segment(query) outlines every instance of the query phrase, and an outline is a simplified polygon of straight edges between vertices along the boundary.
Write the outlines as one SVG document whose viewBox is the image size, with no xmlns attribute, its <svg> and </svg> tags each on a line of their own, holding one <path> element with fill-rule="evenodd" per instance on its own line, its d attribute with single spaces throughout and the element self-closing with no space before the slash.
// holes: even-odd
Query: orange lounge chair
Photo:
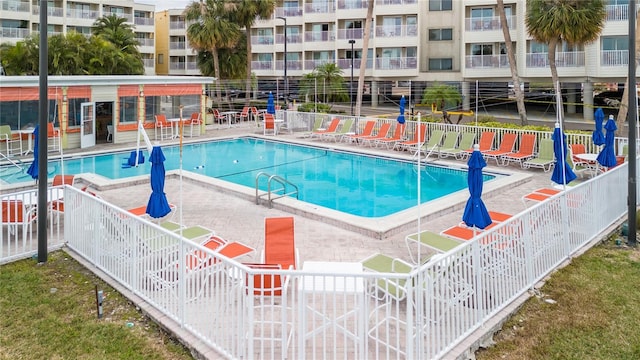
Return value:
<svg viewBox="0 0 640 360">
<path fill-rule="evenodd" d="M 321 128 L 316 130 L 311 133 L 310 138 L 316 137 L 321 138 L 324 134 L 335 133 L 340 123 L 340 119 L 338 118 L 334 118 L 329 125 L 328 128 L 324 129 Z"/>
<path fill-rule="evenodd" d="M 561 190 L 554 189 L 548 188 L 540 188 L 535 190 L 530 193 L 523 196 L 522 200 L 526 205 L 526 201 L 540 202 L 544 201 L 557 194 L 561 192 Z"/>
<path fill-rule="evenodd" d="M 426 134 L 427 128 L 426 124 L 419 124 L 418 129 L 414 133 L 413 139 L 407 141 L 399 142 L 395 144 L 393 150 L 397 147 L 402 150 L 403 149 L 408 149 L 412 147 L 420 148 L 426 139 Z"/>
<path fill-rule="evenodd" d="M 232 259 L 252 253 L 255 249 L 239 242 L 228 242 L 219 236 L 213 235 L 206 242 L 201 245 L 215 252 L 228 258 Z M 187 259 L 186 264 L 189 270 L 194 270 L 203 268 L 217 263 L 218 261 L 214 258 L 210 258 L 206 252 L 200 250 L 196 250 L 191 254 L 187 255 Z"/>
<path fill-rule="evenodd" d="M 294 217 L 275 217 L 265 219 L 265 237 L 263 254 L 262 259 L 264 264 L 277 264 L 283 269 L 296 269 L 298 266 L 298 251 L 295 245 L 294 228 Z"/>
<path fill-rule="evenodd" d="M 502 156 L 502 165 L 507 166 L 511 161 L 520 163 L 521 168 L 524 168 L 524 162 L 534 157 L 534 152 L 536 141 L 536 134 L 523 134 L 521 138 L 519 150 L 516 152 L 511 152 Z"/>
<path fill-rule="evenodd" d="M 357 143 L 359 139 L 371 136 L 377 122 L 374 120 L 368 120 L 366 123 L 362 133 L 361 134 L 357 134 L 345 135 L 343 138 L 349 141 L 349 142 L 354 141 Z"/>
<path fill-rule="evenodd" d="M 483 154 L 486 159 L 493 159 L 496 161 L 496 165 L 499 165 L 499 158 L 504 155 L 512 153 L 514 149 L 517 138 L 517 134 L 513 133 L 504 133 L 502 140 L 498 149 L 485 151 L 480 150 Z"/>
<path fill-rule="evenodd" d="M 479 145 L 479 151 L 484 154 L 486 152 L 491 150 L 495 136 L 495 132 L 491 131 L 486 131 L 481 134 L 478 145 Z M 473 148 L 472 148 L 470 149 L 465 150 L 467 158 L 474 150 Z"/>
<path fill-rule="evenodd" d="M 384 138 L 376 140 L 376 147 L 379 145 L 385 144 L 387 149 L 391 149 L 395 147 L 396 143 L 402 141 L 404 134 L 404 133 L 406 126 L 405 124 L 396 124 L 396 125 L 393 136 L 392 137 Z"/>
<path fill-rule="evenodd" d="M 484 231 L 496 226 L 498 223 L 494 222 L 489 225 L 484 229 L 480 229 L 463 226 L 457 225 L 453 226 L 442 231 L 440 234 L 454 239 L 466 241 L 470 240 L 478 234 Z"/>
<path fill-rule="evenodd" d="M 374 135 L 358 138 L 362 141 L 360 143 L 364 145 L 368 143 L 371 147 L 378 140 L 386 138 L 392 124 L 388 123 L 383 123 L 385 124 L 382 124 L 376 135 Z"/>
</svg>

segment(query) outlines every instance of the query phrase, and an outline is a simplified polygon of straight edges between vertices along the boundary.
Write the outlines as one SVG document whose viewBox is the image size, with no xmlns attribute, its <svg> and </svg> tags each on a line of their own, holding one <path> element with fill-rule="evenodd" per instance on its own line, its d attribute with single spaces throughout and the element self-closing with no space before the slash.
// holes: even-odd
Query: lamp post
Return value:
<svg viewBox="0 0 640 360">
<path fill-rule="evenodd" d="M 285 110 L 288 109 L 288 102 L 289 90 L 287 72 L 287 21 L 285 17 L 278 16 L 276 18 L 284 21 L 284 68 L 285 96 Z"/>
<path fill-rule="evenodd" d="M 351 116 L 355 115 L 354 114 L 353 107 L 353 86 L 354 66 L 354 48 L 355 40 L 350 38 L 349 43 L 351 46 L 351 69 L 350 90 L 350 98 L 351 112 Z"/>
</svg>

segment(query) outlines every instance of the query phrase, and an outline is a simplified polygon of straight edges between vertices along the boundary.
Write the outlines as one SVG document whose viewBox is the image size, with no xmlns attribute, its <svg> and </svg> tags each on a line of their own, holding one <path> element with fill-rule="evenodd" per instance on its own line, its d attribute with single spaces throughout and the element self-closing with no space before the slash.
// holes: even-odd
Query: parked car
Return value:
<svg viewBox="0 0 640 360">
<path fill-rule="evenodd" d="M 594 96 L 593 102 L 594 106 L 599 107 L 611 107 L 618 108 L 620 103 L 621 103 L 624 91 L 622 90 L 616 90 L 612 91 L 604 91 Z"/>
</svg>

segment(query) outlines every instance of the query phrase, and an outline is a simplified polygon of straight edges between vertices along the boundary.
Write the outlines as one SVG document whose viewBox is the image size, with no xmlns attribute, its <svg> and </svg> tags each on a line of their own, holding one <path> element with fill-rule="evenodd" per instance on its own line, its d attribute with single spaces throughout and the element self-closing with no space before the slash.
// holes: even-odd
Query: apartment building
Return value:
<svg viewBox="0 0 640 360">
<path fill-rule="evenodd" d="M 187 39 L 186 32 L 188 24 L 182 14 L 185 9 L 170 9 L 155 13 L 156 45 L 156 55 L 157 59 L 156 72 L 159 75 L 201 75 L 197 63 L 197 52 L 191 48 Z"/>
<path fill-rule="evenodd" d="M 91 32 L 91 25 L 100 17 L 113 14 L 126 18 L 128 23 L 134 26 L 135 34 L 140 44 L 139 51 L 141 52 L 145 67 L 145 75 L 155 75 L 155 35 L 154 18 L 155 6 L 137 3 L 132 0 L 107 1 L 103 0 L 81 0 L 77 1 L 65 0 L 50 0 L 47 5 L 47 30 L 49 34 L 65 34 L 70 31 L 75 31 L 89 36 Z M 14 43 L 39 32 L 40 26 L 39 16 L 40 12 L 40 0 L 0 0 L 0 43 Z"/>
</svg>

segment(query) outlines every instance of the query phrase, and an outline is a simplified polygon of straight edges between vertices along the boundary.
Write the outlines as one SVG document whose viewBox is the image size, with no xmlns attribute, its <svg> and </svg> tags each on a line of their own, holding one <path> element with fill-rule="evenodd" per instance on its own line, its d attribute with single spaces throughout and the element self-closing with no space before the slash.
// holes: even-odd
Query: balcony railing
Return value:
<svg viewBox="0 0 640 360">
<path fill-rule="evenodd" d="M 465 18 L 465 31 L 499 31 L 502 27 L 501 22 L 499 17 L 496 16 L 492 17 L 481 17 Z M 508 28 L 512 30 L 515 29 L 515 16 L 507 17 Z"/>
<path fill-rule="evenodd" d="M 388 26 L 383 25 L 376 27 L 376 37 L 380 38 L 393 37 L 413 37 L 417 36 L 417 25 L 410 25 Z"/>
<path fill-rule="evenodd" d="M 170 29 L 173 30 L 186 29 L 186 22 L 184 21 L 171 21 L 170 24 Z"/>
<path fill-rule="evenodd" d="M 351 68 L 352 60 L 350 59 L 338 59 L 338 60 L 337 64 L 339 68 L 344 70 L 348 70 Z M 353 65 L 354 69 L 360 69 L 361 59 L 353 59 Z M 369 58 L 368 57 L 367 62 L 366 69 L 372 69 L 373 67 L 373 59 Z"/>
<path fill-rule="evenodd" d="M 170 42 L 170 49 L 174 50 L 185 49 L 186 47 L 186 42 Z"/>
<path fill-rule="evenodd" d="M 67 17 L 83 19 L 97 19 L 99 15 L 98 11 L 91 10 L 73 9 L 68 9 L 67 12 Z"/>
<path fill-rule="evenodd" d="M 134 19 L 134 24 L 139 25 L 154 25 L 154 18 L 136 17 Z"/>
<path fill-rule="evenodd" d="M 601 53 L 601 66 L 624 66 L 628 65 L 629 61 L 629 54 L 628 50 L 603 50 Z"/>
<path fill-rule="evenodd" d="M 389 5 L 407 5 L 416 4 L 418 0 L 376 0 L 376 5 L 382 6 Z"/>
<path fill-rule="evenodd" d="M 0 1 L 0 10 L 6 11 L 23 12 L 29 12 L 29 2 L 20 2 L 13 0 L 3 0 L 5 1 Z"/>
<path fill-rule="evenodd" d="M 376 59 L 376 69 L 381 70 L 398 70 L 413 69 L 417 69 L 417 57 L 384 57 Z"/>
<path fill-rule="evenodd" d="M 363 37 L 363 29 L 361 28 L 358 28 L 354 29 L 339 29 L 338 32 L 338 39 L 362 39 Z"/>
<path fill-rule="evenodd" d="M 133 18 L 132 14 L 128 14 L 124 13 L 116 12 L 105 11 L 104 14 L 107 16 L 112 16 L 114 15 L 120 18 L 122 18 L 126 19 L 127 22 L 133 22 Z"/>
<path fill-rule="evenodd" d="M 170 70 L 185 70 L 185 67 L 186 63 L 184 62 L 173 62 L 171 63 L 170 64 Z"/>
<path fill-rule="evenodd" d="M 339 0 L 338 3 L 338 9 L 342 10 L 347 9 L 366 9 L 368 6 L 368 1 L 364 0 Z"/>
<path fill-rule="evenodd" d="M 302 70 L 302 61 L 296 60 L 288 60 L 287 63 L 287 69 L 290 70 Z M 280 61 L 276 61 L 276 70 L 284 70 L 284 61 L 282 60 L 278 60 Z"/>
<path fill-rule="evenodd" d="M 273 62 L 271 61 L 252 61 L 251 64 L 252 70 L 273 70 Z"/>
<path fill-rule="evenodd" d="M 298 34 L 292 34 L 287 36 L 287 44 L 302 43 L 302 35 Z M 284 44 L 284 40 L 285 38 L 283 34 L 277 34 L 276 37 L 276 44 Z"/>
<path fill-rule="evenodd" d="M 64 9 L 59 7 L 51 7 L 47 6 L 47 12 L 48 16 L 61 17 L 65 16 L 64 15 Z M 32 14 L 37 15 L 39 15 L 40 11 L 40 6 L 38 5 L 34 5 L 32 10 Z"/>
<path fill-rule="evenodd" d="M 329 1 L 326 2 L 321 4 L 317 3 L 309 3 L 305 4 L 304 11 L 305 9 L 305 13 L 312 14 L 316 14 L 335 13 L 335 6 L 333 1 L 329 2 Z"/>
<path fill-rule="evenodd" d="M 466 68 L 509 68 L 509 63 L 507 55 L 467 55 L 466 58 Z"/>
<path fill-rule="evenodd" d="M 328 63 L 335 63 L 335 60 L 331 59 L 323 59 L 321 60 L 305 60 L 304 63 L 304 69 L 307 70 L 312 70 L 318 67 Z"/>
<path fill-rule="evenodd" d="M 622 4 L 620 5 L 606 5 L 606 15 L 607 13 L 606 20 L 609 21 L 628 21 L 629 17 L 629 4 Z M 637 3 L 636 10 L 640 9 L 640 4 Z"/>
<path fill-rule="evenodd" d="M 309 31 L 305 32 L 305 41 L 308 42 L 317 42 L 334 41 L 335 39 L 335 31 Z"/>
<path fill-rule="evenodd" d="M 144 68 L 145 67 L 154 67 L 154 59 L 152 58 L 148 59 L 143 59 Z"/>
<path fill-rule="evenodd" d="M 279 7 L 275 9 L 275 16 L 286 17 L 298 17 L 302 16 L 302 7 L 295 6 L 297 7 Z"/>
<path fill-rule="evenodd" d="M 556 67 L 582 67 L 585 65 L 584 54 L 583 50 L 578 52 L 556 52 Z M 548 53 L 527 53 L 526 60 L 527 67 L 534 68 L 541 68 L 549 66 Z"/>
<path fill-rule="evenodd" d="M 187 62 L 186 63 L 186 69 L 189 70 L 199 70 L 198 66 L 196 61 L 189 61 Z"/>
<path fill-rule="evenodd" d="M 142 46 L 148 46 L 153 47 L 154 45 L 154 39 L 152 38 L 138 38 L 137 40 L 141 47 Z"/>
<path fill-rule="evenodd" d="M 1 28 L 1 33 L 3 38 L 23 38 L 27 37 L 30 33 L 29 29 L 21 28 L 15 28 L 3 27 Z"/>
<path fill-rule="evenodd" d="M 254 45 L 273 45 L 274 41 L 273 35 L 255 35 L 251 37 L 251 44 Z"/>
</svg>

